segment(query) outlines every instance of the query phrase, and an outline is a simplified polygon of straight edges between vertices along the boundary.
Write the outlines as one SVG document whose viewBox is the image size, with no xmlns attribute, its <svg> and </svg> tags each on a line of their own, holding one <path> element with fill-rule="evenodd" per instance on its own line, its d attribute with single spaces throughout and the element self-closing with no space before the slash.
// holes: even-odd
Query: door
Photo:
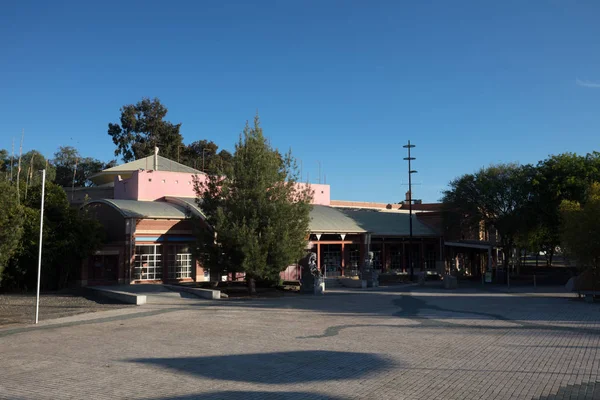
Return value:
<svg viewBox="0 0 600 400">
<path fill-rule="evenodd" d="M 118 281 L 118 255 L 104 255 L 104 279 L 110 281 Z"/>
<path fill-rule="evenodd" d="M 116 282 L 118 277 L 118 255 L 94 255 L 92 265 L 91 280 L 96 281 L 112 281 Z"/>
</svg>

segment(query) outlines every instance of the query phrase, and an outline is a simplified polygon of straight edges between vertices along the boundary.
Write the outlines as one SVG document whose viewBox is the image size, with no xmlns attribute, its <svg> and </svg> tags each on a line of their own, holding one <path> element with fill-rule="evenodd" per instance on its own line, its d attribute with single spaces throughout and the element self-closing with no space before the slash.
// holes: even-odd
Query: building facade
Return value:
<svg viewBox="0 0 600 400">
<path fill-rule="evenodd" d="M 107 244 L 82 266 L 79 284 L 86 285 L 123 283 L 198 282 L 211 280 L 210 274 L 194 257 L 191 249 L 196 240 L 195 226 L 211 229 L 204 221 L 202 210 L 196 203 L 195 182 L 205 182 L 207 174 L 159 156 L 151 156 L 146 158 L 105 170 L 91 178 L 100 189 L 82 188 L 70 192 L 74 205 L 83 200 L 81 193 L 86 193 L 84 208 L 102 223 L 107 233 Z M 409 236 L 409 214 L 405 204 L 395 204 L 331 201 L 330 185 L 312 183 L 313 199 L 307 249 L 316 253 L 318 265 L 327 276 L 344 276 L 357 274 L 369 251 L 373 252 L 375 269 L 409 273 L 411 261 L 415 271 L 443 271 L 444 247 L 441 231 L 425 217 L 436 208 L 429 205 L 414 205 L 412 241 Z M 300 279 L 299 267 L 291 266 L 281 274 L 283 279 Z M 95 198 L 89 194 L 99 193 L 103 198 Z M 193 223 L 192 219 L 199 220 L 200 224 Z"/>
</svg>

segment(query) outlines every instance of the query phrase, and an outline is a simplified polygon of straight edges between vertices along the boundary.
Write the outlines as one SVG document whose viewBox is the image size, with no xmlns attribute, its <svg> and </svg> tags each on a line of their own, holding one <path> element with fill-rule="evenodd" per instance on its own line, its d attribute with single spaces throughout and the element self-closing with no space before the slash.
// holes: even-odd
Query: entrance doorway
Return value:
<svg viewBox="0 0 600 400">
<path fill-rule="evenodd" d="M 92 261 L 90 278 L 94 281 L 113 283 L 118 280 L 118 267 L 119 255 L 94 255 Z"/>
<path fill-rule="evenodd" d="M 321 245 L 322 259 L 322 270 L 325 274 L 326 277 L 337 277 L 341 276 L 341 245 L 333 244 Z"/>
</svg>

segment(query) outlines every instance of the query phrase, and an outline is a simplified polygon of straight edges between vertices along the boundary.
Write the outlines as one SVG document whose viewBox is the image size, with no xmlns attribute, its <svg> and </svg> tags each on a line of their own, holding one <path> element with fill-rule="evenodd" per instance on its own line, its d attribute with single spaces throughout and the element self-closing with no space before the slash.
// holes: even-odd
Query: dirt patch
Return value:
<svg viewBox="0 0 600 400">
<path fill-rule="evenodd" d="M 103 299 L 89 294 L 83 290 L 73 290 L 68 291 L 41 293 L 40 298 L 39 320 L 45 320 L 92 312 L 136 306 L 124 304 L 108 299 Z M 35 294 L 2 294 L 0 297 L 0 327 L 5 327 L 20 324 L 29 324 L 35 322 L 35 306 L 36 298 Z"/>
</svg>

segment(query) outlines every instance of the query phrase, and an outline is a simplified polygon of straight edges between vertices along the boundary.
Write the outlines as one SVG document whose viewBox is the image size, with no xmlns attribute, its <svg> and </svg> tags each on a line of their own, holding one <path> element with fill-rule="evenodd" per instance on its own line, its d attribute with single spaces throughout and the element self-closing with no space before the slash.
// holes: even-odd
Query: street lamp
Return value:
<svg viewBox="0 0 600 400">
<path fill-rule="evenodd" d="M 40 221 L 39 251 L 38 264 L 37 289 L 36 299 L 36 303 L 35 324 L 38 324 L 39 318 L 39 305 L 40 293 L 41 271 L 42 250 L 43 228 L 44 202 L 45 192 L 45 182 L 46 172 L 45 168 L 42 172 L 42 179 L 41 198 Z"/>
<path fill-rule="evenodd" d="M 411 144 L 409 140 L 407 145 L 402 146 L 408 149 L 408 157 L 403 158 L 408 161 L 409 187 L 408 195 L 409 209 L 409 245 L 408 260 L 410 268 L 410 278 L 412 282 L 414 279 L 414 268 L 412 258 L 412 254 L 413 234 L 412 211 L 412 180 L 411 178 L 413 173 L 417 173 L 417 171 L 411 169 L 411 161 L 417 159 L 411 156 L 411 148 L 414 148 L 416 146 Z"/>
</svg>

